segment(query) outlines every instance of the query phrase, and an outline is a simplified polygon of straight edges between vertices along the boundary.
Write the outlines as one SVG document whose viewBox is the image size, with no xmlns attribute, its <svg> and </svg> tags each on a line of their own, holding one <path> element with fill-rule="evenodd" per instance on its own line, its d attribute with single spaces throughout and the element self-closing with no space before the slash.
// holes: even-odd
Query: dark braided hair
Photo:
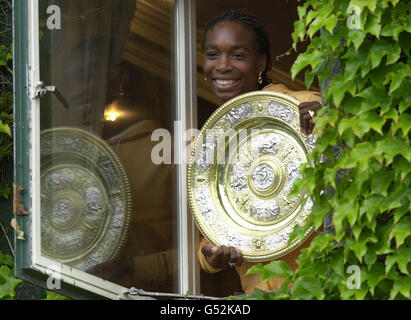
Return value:
<svg viewBox="0 0 411 320">
<path fill-rule="evenodd" d="M 254 33 L 256 39 L 260 49 L 260 53 L 266 55 L 266 67 L 262 74 L 262 78 L 263 80 L 262 84 L 258 84 L 259 89 L 261 89 L 268 84 L 271 83 L 271 80 L 267 78 L 267 72 L 272 69 L 270 39 L 269 35 L 263 26 L 258 19 L 254 16 L 243 11 L 237 10 L 231 10 L 223 13 L 215 17 L 210 19 L 207 23 L 204 29 L 202 43 L 202 49 L 204 52 L 205 43 L 205 39 L 208 32 L 211 29 L 216 25 L 221 22 L 226 21 L 239 23 L 241 25 Z"/>
</svg>

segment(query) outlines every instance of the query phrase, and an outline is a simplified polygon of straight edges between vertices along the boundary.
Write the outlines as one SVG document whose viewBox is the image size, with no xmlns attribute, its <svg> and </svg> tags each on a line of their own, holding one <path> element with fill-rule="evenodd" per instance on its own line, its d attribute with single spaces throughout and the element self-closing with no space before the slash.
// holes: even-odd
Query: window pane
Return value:
<svg viewBox="0 0 411 320">
<path fill-rule="evenodd" d="M 171 164 L 155 164 L 152 160 L 152 150 L 160 142 L 151 140 L 152 131 L 161 128 L 171 131 L 174 113 L 173 22 L 174 2 L 170 0 L 85 0 L 81 1 L 57 0 L 40 0 L 40 51 L 41 79 L 46 86 L 56 86 L 56 94 L 46 94 L 41 101 L 41 237 L 42 255 L 124 286 L 154 291 L 172 292 L 177 290 L 177 256 L 176 219 L 174 197 L 174 170 Z M 165 148 L 160 155 L 170 160 L 172 150 Z"/>
</svg>

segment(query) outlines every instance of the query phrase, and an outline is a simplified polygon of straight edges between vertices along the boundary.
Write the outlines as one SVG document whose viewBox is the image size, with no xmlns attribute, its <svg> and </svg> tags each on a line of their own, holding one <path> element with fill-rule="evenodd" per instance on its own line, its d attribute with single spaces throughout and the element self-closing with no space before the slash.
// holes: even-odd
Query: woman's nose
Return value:
<svg viewBox="0 0 411 320">
<path fill-rule="evenodd" d="M 231 63 L 229 57 L 225 56 L 226 55 L 221 55 L 217 62 L 216 70 L 220 72 L 224 73 L 231 70 L 232 68 Z"/>
</svg>

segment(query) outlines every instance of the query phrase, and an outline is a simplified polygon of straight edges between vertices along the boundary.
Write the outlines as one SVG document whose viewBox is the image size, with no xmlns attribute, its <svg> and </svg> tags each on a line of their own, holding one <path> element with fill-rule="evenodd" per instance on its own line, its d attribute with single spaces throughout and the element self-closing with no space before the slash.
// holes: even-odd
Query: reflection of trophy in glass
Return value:
<svg viewBox="0 0 411 320">
<path fill-rule="evenodd" d="M 42 198 L 41 235 L 42 252 L 45 256 L 79 269 L 84 270 L 115 257 L 119 252 L 127 236 L 131 207 L 130 186 L 124 169 L 118 157 L 106 142 L 92 133 L 76 128 L 60 127 L 43 131 L 41 135 L 42 142 L 41 149 L 41 194 Z"/>
<path fill-rule="evenodd" d="M 311 210 L 308 199 L 303 206 L 304 195 L 290 195 L 295 180 L 301 178 L 300 165 L 307 162 L 307 153 L 312 150 L 312 144 L 310 139 L 300 132 L 299 123 L 298 101 L 287 95 L 274 92 L 258 91 L 239 96 L 225 103 L 208 119 L 194 145 L 188 173 L 188 182 L 189 202 L 197 224 L 202 233 L 212 244 L 238 247 L 247 261 L 265 261 L 282 256 L 298 247 L 300 242 L 295 240 L 288 244 L 290 234 L 296 225 L 304 225 Z M 206 133 L 212 130 L 217 134 L 206 137 Z M 306 233 L 307 238 L 312 230 Z"/>
</svg>

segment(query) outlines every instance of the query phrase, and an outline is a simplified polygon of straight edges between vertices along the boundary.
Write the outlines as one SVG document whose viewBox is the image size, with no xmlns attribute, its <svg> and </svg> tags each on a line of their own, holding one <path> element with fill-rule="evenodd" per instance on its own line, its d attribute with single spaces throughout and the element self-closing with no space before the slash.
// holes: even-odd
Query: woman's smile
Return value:
<svg viewBox="0 0 411 320">
<path fill-rule="evenodd" d="M 218 79 L 214 79 L 213 81 L 215 86 L 222 90 L 225 89 L 233 89 L 231 88 L 236 85 L 241 81 L 239 80 L 228 80 Z"/>
</svg>

